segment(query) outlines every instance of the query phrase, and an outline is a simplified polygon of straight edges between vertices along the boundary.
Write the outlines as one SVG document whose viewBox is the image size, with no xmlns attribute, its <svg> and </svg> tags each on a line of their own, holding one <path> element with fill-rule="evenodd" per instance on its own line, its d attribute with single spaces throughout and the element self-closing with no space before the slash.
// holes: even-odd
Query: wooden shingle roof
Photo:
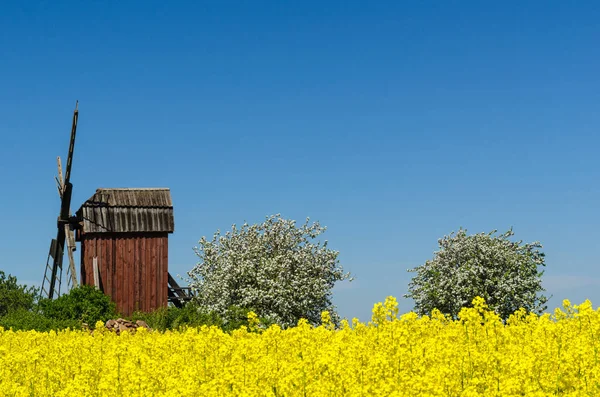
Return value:
<svg viewBox="0 0 600 397">
<path fill-rule="evenodd" d="M 82 226 L 82 233 L 122 233 L 145 232 L 165 232 L 172 233 L 174 229 L 173 205 L 169 188 L 103 188 L 96 190 L 95 194 L 87 200 L 76 213 Z"/>
</svg>

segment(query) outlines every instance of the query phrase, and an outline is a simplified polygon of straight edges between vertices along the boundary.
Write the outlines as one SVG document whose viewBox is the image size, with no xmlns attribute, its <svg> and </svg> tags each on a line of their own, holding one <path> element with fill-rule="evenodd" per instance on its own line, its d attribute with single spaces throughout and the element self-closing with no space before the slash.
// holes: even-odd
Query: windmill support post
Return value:
<svg viewBox="0 0 600 397">
<path fill-rule="evenodd" d="M 77 287 L 78 285 L 76 273 L 75 262 L 73 252 L 75 249 L 75 243 L 73 233 L 70 229 L 69 225 L 65 225 L 65 232 L 67 236 L 67 243 L 69 263 L 69 267 L 71 282 L 72 287 Z"/>
<path fill-rule="evenodd" d="M 94 257 L 93 260 L 93 275 L 95 288 L 99 290 L 100 289 L 99 274 L 99 270 L 97 257 Z"/>
</svg>

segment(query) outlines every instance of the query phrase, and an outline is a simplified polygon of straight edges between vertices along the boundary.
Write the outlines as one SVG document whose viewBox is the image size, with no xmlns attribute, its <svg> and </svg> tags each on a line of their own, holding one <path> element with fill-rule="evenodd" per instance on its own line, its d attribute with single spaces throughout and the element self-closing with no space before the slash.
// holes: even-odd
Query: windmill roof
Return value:
<svg viewBox="0 0 600 397">
<path fill-rule="evenodd" d="M 172 233 L 174 229 L 173 207 L 170 189 L 166 188 L 99 188 L 90 199 L 85 201 L 77 212 L 78 217 L 82 223 L 84 233 L 120 233 L 143 232 L 165 232 Z"/>
</svg>

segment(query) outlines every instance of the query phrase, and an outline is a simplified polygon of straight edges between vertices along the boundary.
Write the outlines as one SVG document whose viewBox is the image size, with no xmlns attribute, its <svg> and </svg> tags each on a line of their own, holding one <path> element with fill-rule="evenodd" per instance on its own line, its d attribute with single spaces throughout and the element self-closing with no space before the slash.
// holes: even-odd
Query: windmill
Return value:
<svg viewBox="0 0 600 397">
<path fill-rule="evenodd" d="M 57 157 L 58 173 L 56 180 L 60 201 L 60 211 L 57 221 L 57 235 L 51 241 L 40 296 L 51 299 L 60 296 L 63 272 L 63 257 L 66 251 L 68 258 L 66 273 L 67 291 L 78 285 L 78 281 L 73 254 L 76 249 L 76 241 L 80 242 L 80 276 L 81 284 L 94 286 L 112 298 L 120 312 L 129 315 L 136 310 L 152 311 L 169 303 L 180 308 L 193 297 L 189 287 L 180 287 L 168 271 L 168 235 L 174 232 L 174 217 L 170 188 L 101 188 L 76 211 L 71 215 L 71 203 L 73 186 L 70 180 L 78 118 L 78 104 L 74 111 L 68 154 L 64 174 L 61 159 Z"/>
<path fill-rule="evenodd" d="M 56 238 L 51 240 L 50 248 L 47 260 L 44 278 L 42 284 L 41 294 L 50 299 L 60 295 L 62 281 L 63 265 L 63 258 L 66 244 L 67 252 L 69 260 L 69 265 L 67 269 L 67 285 L 69 289 L 78 285 L 73 254 L 76 248 L 75 244 L 74 231 L 78 224 L 77 218 L 71 215 L 70 208 L 73 186 L 70 181 L 74 148 L 78 117 L 78 101 L 74 111 L 65 173 L 63 177 L 62 165 L 60 157 L 57 158 L 58 168 L 58 176 L 56 180 L 59 195 L 61 202 L 59 216 L 57 222 L 57 233 Z"/>
</svg>

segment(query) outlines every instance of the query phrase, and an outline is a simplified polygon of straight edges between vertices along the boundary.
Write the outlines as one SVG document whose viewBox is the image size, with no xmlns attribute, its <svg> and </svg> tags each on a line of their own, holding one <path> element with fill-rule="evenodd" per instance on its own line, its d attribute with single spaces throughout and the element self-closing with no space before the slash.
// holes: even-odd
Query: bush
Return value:
<svg viewBox="0 0 600 397">
<path fill-rule="evenodd" d="M 225 332 L 229 332 L 238 329 L 242 326 L 249 326 L 248 316 L 249 312 L 256 312 L 256 310 L 247 308 L 243 308 L 235 306 L 230 306 L 224 314 L 222 318 L 222 323 L 221 327 Z M 275 321 L 269 318 L 261 317 L 259 319 L 259 323 L 263 328 L 267 328 L 271 325 L 276 323 Z"/>
<path fill-rule="evenodd" d="M 216 326 L 226 332 L 235 330 L 243 326 L 248 326 L 248 314 L 251 310 L 231 306 L 223 315 L 219 315 L 216 311 L 208 312 L 193 302 L 190 302 L 182 308 L 171 307 L 165 308 L 161 308 L 151 313 L 138 312 L 134 313 L 129 319 L 131 321 L 143 320 L 153 329 L 161 331 L 174 330 L 187 327 Z M 272 324 L 263 318 L 259 321 L 265 326 Z"/>
<path fill-rule="evenodd" d="M 16 277 L 10 275 L 6 276 L 5 272 L 0 270 L 0 317 L 4 316 L 12 312 L 20 310 L 32 310 L 35 304 L 38 291 L 36 288 L 18 284 Z"/>
<path fill-rule="evenodd" d="M 47 317 L 39 312 L 23 309 L 19 309 L 9 313 L 1 318 L 0 319 L 0 325 L 6 329 L 12 329 L 16 331 L 20 330 L 27 331 L 33 330 L 41 332 L 46 332 L 52 330 L 56 331 L 69 328 L 74 329 L 81 329 L 81 322 L 76 320 L 60 320 Z"/>
<path fill-rule="evenodd" d="M 149 313 L 143 312 L 135 312 L 129 319 L 132 321 L 143 320 L 153 329 L 161 331 L 176 329 L 187 326 L 215 325 L 221 327 L 222 323 L 221 319 L 215 314 L 208 314 L 203 311 L 196 305 L 190 303 L 182 308 L 173 307 L 161 308 Z"/>
<path fill-rule="evenodd" d="M 64 321 L 71 320 L 78 320 L 89 325 L 92 329 L 97 321 L 105 321 L 116 316 L 116 306 L 109 297 L 99 290 L 92 286 L 86 285 L 82 285 L 74 288 L 67 294 L 61 296 L 53 300 L 45 299 L 40 301 L 40 307 L 43 314 L 52 319 Z"/>
</svg>

